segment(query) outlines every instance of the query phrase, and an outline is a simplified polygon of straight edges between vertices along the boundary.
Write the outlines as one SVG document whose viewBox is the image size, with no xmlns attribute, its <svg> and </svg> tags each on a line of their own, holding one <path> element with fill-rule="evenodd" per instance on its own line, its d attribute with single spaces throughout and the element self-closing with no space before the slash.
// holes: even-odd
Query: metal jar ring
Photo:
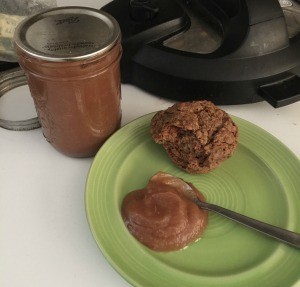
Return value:
<svg viewBox="0 0 300 287">
<path fill-rule="evenodd" d="M 21 68 L 14 68 L 0 73 L 0 98 L 6 93 L 11 90 L 20 86 L 27 85 L 27 81 L 24 73 Z M 26 131 L 35 129 L 41 127 L 38 117 L 29 119 L 18 121 L 5 120 L 0 118 L 0 127 L 10 130 L 19 131 Z"/>
</svg>

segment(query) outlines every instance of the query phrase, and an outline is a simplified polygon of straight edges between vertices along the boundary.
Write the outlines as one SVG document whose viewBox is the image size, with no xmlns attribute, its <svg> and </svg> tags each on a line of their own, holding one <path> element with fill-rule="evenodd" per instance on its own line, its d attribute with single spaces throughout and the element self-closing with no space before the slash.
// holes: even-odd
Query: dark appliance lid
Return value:
<svg viewBox="0 0 300 287">
<path fill-rule="evenodd" d="M 122 33 L 123 56 L 121 62 L 121 73 L 123 82 L 133 84 L 159 96 L 182 101 L 202 99 L 212 100 L 215 104 L 239 104 L 256 102 L 265 99 L 275 107 L 279 107 L 300 100 L 300 34 L 290 35 L 287 27 L 288 19 L 283 10 L 278 0 L 173 0 L 114 0 L 100 9 L 111 14 L 119 23 Z M 299 4 L 295 1 L 288 0 L 292 5 L 293 17 L 300 14 Z"/>
</svg>

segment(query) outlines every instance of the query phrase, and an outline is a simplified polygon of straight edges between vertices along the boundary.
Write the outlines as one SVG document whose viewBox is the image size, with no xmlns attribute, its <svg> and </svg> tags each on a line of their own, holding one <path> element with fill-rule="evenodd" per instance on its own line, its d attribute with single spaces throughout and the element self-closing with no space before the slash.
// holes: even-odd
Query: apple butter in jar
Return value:
<svg viewBox="0 0 300 287">
<path fill-rule="evenodd" d="M 19 63 L 25 72 L 31 94 L 35 105 L 45 138 L 52 146 L 62 153 L 74 157 L 87 157 L 95 155 L 99 148 L 106 140 L 111 135 L 120 127 L 121 119 L 121 109 L 120 60 L 122 51 L 120 39 L 121 35 L 119 25 L 113 17 L 106 13 L 95 9 L 84 7 L 59 7 L 42 12 L 26 19 L 18 26 L 15 32 L 15 46 L 19 59 Z"/>
</svg>

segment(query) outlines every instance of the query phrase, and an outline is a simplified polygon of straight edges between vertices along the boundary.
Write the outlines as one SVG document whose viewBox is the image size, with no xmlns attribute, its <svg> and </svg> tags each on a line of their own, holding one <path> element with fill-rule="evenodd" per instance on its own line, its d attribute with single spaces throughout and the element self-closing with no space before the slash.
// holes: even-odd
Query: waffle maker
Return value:
<svg viewBox="0 0 300 287">
<path fill-rule="evenodd" d="M 122 33 L 123 56 L 121 62 L 122 83 L 130 83 L 158 96 L 181 101 L 206 99 L 220 105 L 251 103 L 265 100 L 275 107 L 280 107 L 298 101 L 300 97 L 300 32 L 292 36 L 288 34 L 287 19 L 278 0 L 141 0 L 114 0 L 100 9 L 114 16 L 119 23 Z M 297 1 L 283 0 L 285 4 L 291 3 L 295 9 L 298 18 L 300 16 L 300 6 Z"/>
</svg>

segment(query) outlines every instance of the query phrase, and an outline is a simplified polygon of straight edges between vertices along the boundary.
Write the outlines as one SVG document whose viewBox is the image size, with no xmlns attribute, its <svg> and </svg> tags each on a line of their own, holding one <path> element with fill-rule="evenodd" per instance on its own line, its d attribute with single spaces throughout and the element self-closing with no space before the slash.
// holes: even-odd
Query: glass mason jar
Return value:
<svg viewBox="0 0 300 287">
<path fill-rule="evenodd" d="M 24 20 L 17 28 L 15 32 L 15 46 L 19 59 L 19 63 L 25 72 L 31 94 L 33 98 L 44 136 L 51 145 L 59 151 L 69 156 L 76 157 L 86 157 L 93 156 L 105 141 L 111 135 L 120 127 L 121 119 L 121 107 L 120 60 L 122 52 L 120 37 L 120 30 L 118 24 L 114 18 L 104 12 L 89 8 L 81 7 L 61 7 L 45 11 Z"/>
</svg>

